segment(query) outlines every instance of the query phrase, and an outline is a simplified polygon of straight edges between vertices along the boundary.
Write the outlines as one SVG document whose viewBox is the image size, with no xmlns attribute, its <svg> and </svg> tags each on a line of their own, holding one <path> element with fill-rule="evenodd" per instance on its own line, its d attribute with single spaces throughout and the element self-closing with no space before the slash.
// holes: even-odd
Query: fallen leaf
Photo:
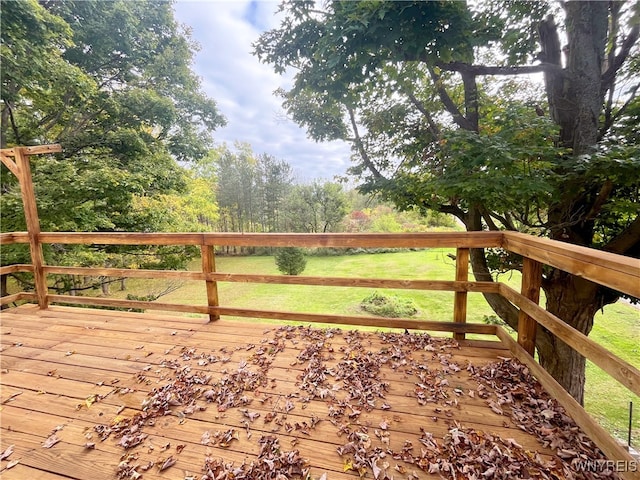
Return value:
<svg viewBox="0 0 640 480">
<path fill-rule="evenodd" d="M 52 447 L 59 442 L 60 442 L 60 440 L 55 433 L 48 438 L 43 442 L 42 446 L 45 448 L 50 448 Z"/>
<path fill-rule="evenodd" d="M 251 412 L 247 409 L 239 409 L 240 412 L 247 418 L 252 422 L 253 422 L 262 415 L 258 412 Z"/>
<path fill-rule="evenodd" d="M 123 435 L 118 444 L 119 445 L 126 449 L 128 449 L 136 446 L 143 442 L 148 436 L 147 434 L 143 433 L 138 433 L 134 434 L 127 434 Z"/>
<path fill-rule="evenodd" d="M 159 465 L 159 471 L 163 471 L 169 468 L 174 465 L 178 461 L 172 456 L 170 456 L 160 464 Z"/>
<path fill-rule="evenodd" d="M 0 460 L 3 460 L 7 458 L 13 453 L 15 445 L 11 445 L 5 449 L 1 454 L 0 452 Z"/>
<path fill-rule="evenodd" d="M 97 401 L 97 397 L 95 394 L 90 396 L 85 399 L 85 404 L 88 408 L 92 407 L 90 406 Z"/>
</svg>

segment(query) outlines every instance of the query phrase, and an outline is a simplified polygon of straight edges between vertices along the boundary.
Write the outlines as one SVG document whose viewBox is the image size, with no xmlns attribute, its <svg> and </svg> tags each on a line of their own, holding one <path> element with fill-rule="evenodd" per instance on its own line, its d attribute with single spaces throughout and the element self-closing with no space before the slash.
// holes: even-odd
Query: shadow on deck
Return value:
<svg viewBox="0 0 640 480">
<path fill-rule="evenodd" d="M 85 479 L 142 478 L 146 479 L 283 478 L 337 479 L 356 478 L 609 478 L 604 457 L 591 442 L 501 342 L 456 340 L 415 333 L 328 329 L 224 320 L 209 323 L 200 318 L 61 307 L 42 310 L 32 304 L 2 311 L 1 452 L 13 451 L 0 464 L 2 479 Z"/>
</svg>

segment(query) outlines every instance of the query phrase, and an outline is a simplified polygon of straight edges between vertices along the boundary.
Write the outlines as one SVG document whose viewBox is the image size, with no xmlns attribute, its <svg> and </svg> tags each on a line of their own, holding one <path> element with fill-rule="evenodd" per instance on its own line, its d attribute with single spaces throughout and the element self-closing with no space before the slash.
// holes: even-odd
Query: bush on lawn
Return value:
<svg viewBox="0 0 640 480">
<path fill-rule="evenodd" d="M 361 303 L 361 308 L 366 311 L 374 315 L 385 317 L 399 318 L 400 317 L 410 317 L 416 315 L 418 310 L 414 302 L 410 299 L 405 299 L 392 295 L 385 295 L 378 292 L 375 292 L 365 298 Z"/>
</svg>

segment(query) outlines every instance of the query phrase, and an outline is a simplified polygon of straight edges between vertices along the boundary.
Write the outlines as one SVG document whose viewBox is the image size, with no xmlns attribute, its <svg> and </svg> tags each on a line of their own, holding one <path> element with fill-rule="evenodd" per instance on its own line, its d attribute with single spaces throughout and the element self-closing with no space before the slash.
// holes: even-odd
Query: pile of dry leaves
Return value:
<svg viewBox="0 0 640 480">
<path fill-rule="evenodd" d="M 288 480 L 294 478 L 309 479 L 307 462 L 302 458 L 297 450 L 289 451 L 282 451 L 277 438 L 273 436 L 262 436 L 259 441 L 260 449 L 256 460 L 249 463 L 243 463 L 237 466 L 232 462 L 225 462 L 224 460 L 207 457 L 203 468 L 204 474 L 200 480 L 217 480 L 222 479 L 245 480 L 255 480 L 259 479 L 272 480 Z"/>
<path fill-rule="evenodd" d="M 395 478 L 418 479 L 421 471 L 453 479 L 501 479 L 514 478 L 557 479 L 591 479 L 589 472 L 579 472 L 574 468 L 577 461 L 604 459 L 600 452 L 519 362 L 508 358 L 483 367 L 465 366 L 471 378 L 477 380 L 477 388 L 466 392 L 451 386 L 448 378 L 465 370 L 452 359 L 458 345 L 453 339 L 435 338 L 425 334 L 371 333 L 287 326 L 268 331 L 260 344 L 237 347 L 234 351 L 200 352 L 193 348 L 183 349 L 178 359 L 164 361 L 159 367 L 170 372 L 164 384 L 152 390 L 144 401 L 140 412 L 129 418 L 117 417 L 107 424 L 95 425 L 95 431 L 103 441 L 114 436 L 126 452 L 117 470 L 120 479 L 138 479 L 154 462 L 139 464 L 133 449 L 147 440 L 147 429 L 153 427 L 157 418 L 167 415 L 184 417 L 206 409 L 213 404 L 219 413 L 234 408 L 240 413 L 247 441 L 251 440 L 252 425 L 262 414 L 263 430 L 272 422 L 276 425 L 268 435 L 263 431 L 258 439 L 259 453 L 255 459 L 238 465 L 209 455 L 204 460 L 201 479 L 273 479 L 310 478 L 308 463 L 297 450 L 283 451 L 275 434 L 279 429 L 308 435 L 323 418 L 312 413 L 308 422 L 286 422 L 286 414 L 295 408 L 294 400 L 304 407 L 313 400 L 324 402 L 327 407 L 326 419 L 335 426 L 337 436 L 347 440 L 336 448 L 341 459 L 335 470 L 354 472 L 361 477 L 370 476 L 376 480 L 389 480 Z M 403 447 L 391 448 L 389 424 L 384 420 L 374 428 L 358 421 L 363 411 L 394 409 L 388 398 L 391 385 L 383 379 L 386 373 L 402 376 L 409 391 L 393 394 L 414 398 L 418 408 L 430 404 L 447 416 L 448 433 L 440 440 L 427 430 L 436 417 L 425 414 L 420 435 L 394 442 Z M 546 457 L 527 451 L 514 440 L 460 425 L 447 413 L 458 406 L 458 398 L 466 396 L 484 400 L 494 412 L 509 416 L 522 429 L 536 436 L 543 446 L 556 451 L 557 457 Z M 264 414 L 246 408 L 267 389 L 276 386 L 268 373 L 276 356 L 288 346 L 298 349 L 298 354 L 290 366 L 296 368 L 297 393 L 284 396 L 286 401 Z M 240 436 L 235 428 L 224 431 L 203 433 L 200 443 L 216 448 L 228 448 Z M 247 352 L 234 371 L 225 367 L 216 379 L 208 367 L 216 363 L 228 365 L 235 350 Z M 166 469 L 177 463 L 173 455 L 155 463 L 157 468 Z M 140 373 L 138 381 L 143 381 L 146 374 Z"/>
<path fill-rule="evenodd" d="M 558 457 L 552 461 L 556 469 L 564 473 L 560 478 L 596 479 L 605 478 L 620 478 L 614 472 L 607 470 L 595 472 L 577 471 L 579 464 L 586 461 L 593 462 L 607 459 L 597 447 L 566 413 L 563 407 L 545 391 L 541 385 L 531 374 L 527 366 L 513 359 L 503 359 L 498 362 L 492 363 L 480 368 L 475 368 L 470 365 L 468 369 L 481 386 L 487 386 L 483 391 L 488 403 L 493 410 L 509 416 L 520 428 L 536 437 L 544 447 L 555 451 Z"/>
</svg>

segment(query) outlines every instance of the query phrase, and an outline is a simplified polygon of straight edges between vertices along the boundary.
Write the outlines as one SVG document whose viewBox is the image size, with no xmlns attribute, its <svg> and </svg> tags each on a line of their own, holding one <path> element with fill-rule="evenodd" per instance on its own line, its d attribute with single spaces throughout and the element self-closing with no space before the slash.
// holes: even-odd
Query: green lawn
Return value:
<svg viewBox="0 0 640 480">
<path fill-rule="evenodd" d="M 599 420 L 602 425 L 621 439 L 626 441 L 628 433 L 629 415 L 629 403 L 633 402 L 632 445 L 637 449 L 640 445 L 640 397 L 633 394 L 592 363 L 588 361 L 586 374 L 585 405 L 586 410 Z M 590 338 L 597 342 L 615 354 L 640 369 L 640 311 L 621 302 L 605 307 L 604 311 L 597 314 Z"/>
<path fill-rule="evenodd" d="M 221 304 L 227 306 L 272 309 L 297 312 L 346 314 L 362 314 L 359 308 L 360 301 L 372 292 L 372 288 L 355 288 L 232 283 L 219 283 L 219 295 Z M 432 248 L 426 251 L 389 253 L 372 255 L 364 254 L 344 256 L 308 257 L 307 267 L 303 275 L 315 276 L 362 277 L 400 279 L 454 280 L 455 262 L 446 255 L 455 251 Z M 453 292 L 424 292 L 409 290 L 385 290 L 384 292 L 412 299 L 420 309 L 416 318 L 432 320 L 452 321 L 453 316 Z M 272 257 L 217 257 L 216 268 L 221 272 L 264 274 L 279 274 Z M 206 294 L 202 282 L 187 282 L 180 290 L 164 297 L 162 301 L 206 304 Z M 485 316 L 493 313 L 480 294 L 469 294 L 468 321 L 481 322 Z M 512 280 L 513 285 L 519 285 L 519 277 Z M 192 269 L 199 269 L 199 262 L 194 262 Z"/>
<path fill-rule="evenodd" d="M 274 285 L 269 284 L 219 283 L 219 296 L 221 305 L 226 306 L 297 312 L 347 314 L 365 314 L 359 308 L 360 302 L 374 289 L 360 288 Z M 313 276 L 333 276 L 407 279 L 452 280 L 455 275 L 455 262 L 448 255 L 456 252 L 448 249 L 432 249 L 423 251 L 320 257 L 308 257 L 307 267 L 303 274 Z M 633 431 L 634 445 L 640 445 L 640 400 L 592 364 L 588 364 L 585 406 L 605 427 L 622 439 L 627 438 L 629 401 L 633 401 L 636 412 Z M 590 337 L 633 365 L 640 367 L 640 311 L 622 303 L 606 306 L 597 316 Z M 453 314 L 453 292 L 425 292 L 409 290 L 385 291 L 413 300 L 420 310 L 416 318 L 451 322 Z M 278 274 L 273 257 L 217 257 L 217 272 L 264 274 Z M 206 293 L 202 282 L 184 282 L 178 290 L 164 297 L 160 301 L 206 305 Z M 480 293 L 468 295 L 468 322 L 483 322 L 485 316 L 495 315 Z M 163 288 L 165 281 L 132 280 L 128 284 L 128 292 L 142 294 Z M 500 280 L 519 290 L 520 275 L 503 275 Z M 201 264 L 196 260 L 190 268 L 197 271 Z M 113 291 L 114 296 L 124 296 L 127 292 Z"/>
</svg>

